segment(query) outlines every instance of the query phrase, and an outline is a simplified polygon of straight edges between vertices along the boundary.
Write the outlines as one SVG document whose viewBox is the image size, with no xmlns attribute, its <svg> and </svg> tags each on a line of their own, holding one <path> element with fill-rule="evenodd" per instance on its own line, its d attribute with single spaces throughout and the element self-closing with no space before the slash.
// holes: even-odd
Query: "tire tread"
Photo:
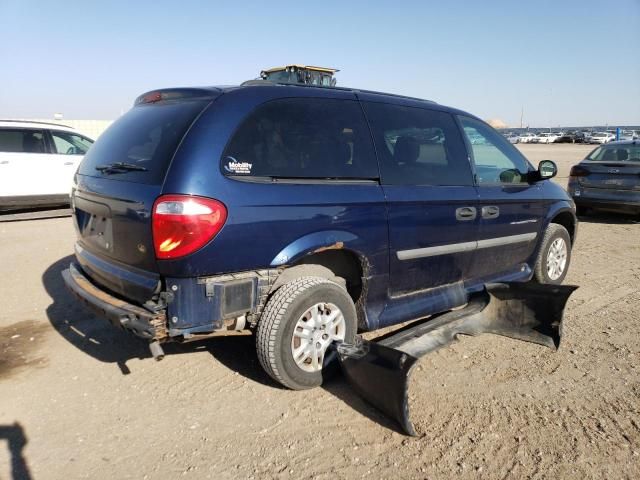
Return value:
<svg viewBox="0 0 640 480">
<path fill-rule="evenodd" d="M 308 276 L 296 279 L 280 287 L 272 296 L 265 307 L 258 325 L 256 336 L 257 353 L 260 364 L 270 377 L 285 386 L 292 389 L 301 389 L 297 384 L 293 384 L 279 372 L 276 361 L 277 344 L 276 336 L 286 313 L 291 303 L 300 295 L 312 288 L 325 283 L 336 284 L 325 278 Z"/>
<path fill-rule="evenodd" d="M 556 223 L 550 223 L 547 228 L 544 235 L 534 269 L 534 278 L 536 282 L 542 284 L 546 283 L 546 277 L 545 273 L 546 265 L 546 256 L 547 248 L 550 243 L 552 238 L 559 232 L 564 232 L 566 237 L 568 254 L 567 264 L 565 268 L 565 273 L 563 279 L 570 266 L 572 243 L 569 234 L 565 227 Z"/>
</svg>

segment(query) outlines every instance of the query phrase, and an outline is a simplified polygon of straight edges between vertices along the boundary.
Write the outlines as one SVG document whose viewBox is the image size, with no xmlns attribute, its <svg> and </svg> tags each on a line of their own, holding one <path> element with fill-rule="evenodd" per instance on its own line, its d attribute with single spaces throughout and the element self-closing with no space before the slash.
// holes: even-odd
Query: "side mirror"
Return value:
<svg viewBox="0 0 640 480">
<path fill-rule="evenodd" d="M 539 180 L 543 180 L 550 179 L 556 176 L 557 172 L 557 167 L 554 161 L 548 160 L 543 160 L 538 164 L 537 176 Z"/>
</svg>

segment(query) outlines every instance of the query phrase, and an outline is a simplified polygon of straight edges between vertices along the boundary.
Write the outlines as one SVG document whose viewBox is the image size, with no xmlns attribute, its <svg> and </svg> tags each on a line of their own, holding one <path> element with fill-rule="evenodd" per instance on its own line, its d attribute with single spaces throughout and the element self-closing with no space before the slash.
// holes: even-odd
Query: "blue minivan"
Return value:
<svg viewBox="0 0 640 480">
<path fill-rule="evenodd" d="M 273 379 L 292 389 L 304 389 L 319 385 L 335 354 L 332 342 L 353 342 L 357 331 L 371 331 L 462 306 L 487 283 L 512 281 L 560 284 L 566 275 L 577 228 L 574 203 L 563 189 L 549 180 L 557 172 L 554 162 L 544 160 L 537 169 L 498 132 L 473 115 L 426 100 L 354 89 L 277 84 L 261 81 L 235 87 L 163 89 L 146 93 L 96 141 L 79 167 L 71 196 L 77 239 L 74 262 L 63 274 L 67 286 L 80 299 L 113 323 L 148 341 L 154 358 L 162 358 L 164 341 L 186 342 L 242 332 L 255 334 L 259 362 Z"/>
</svg>

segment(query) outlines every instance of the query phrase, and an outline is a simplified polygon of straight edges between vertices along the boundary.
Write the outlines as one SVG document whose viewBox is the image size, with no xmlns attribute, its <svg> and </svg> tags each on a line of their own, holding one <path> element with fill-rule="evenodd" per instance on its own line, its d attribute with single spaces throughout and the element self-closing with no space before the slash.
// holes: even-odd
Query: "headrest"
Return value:
<svg viewBox="0 0 640 480">
<path fill-rule="evenodd" d="M 399 163 L 409 164 L 414 163 L 418 159 L 420 152 L 420 146 L 415 138 L 407 136 L 402 136 L 397 139 L 394 150 L 394 160 Z"/>
</svg>

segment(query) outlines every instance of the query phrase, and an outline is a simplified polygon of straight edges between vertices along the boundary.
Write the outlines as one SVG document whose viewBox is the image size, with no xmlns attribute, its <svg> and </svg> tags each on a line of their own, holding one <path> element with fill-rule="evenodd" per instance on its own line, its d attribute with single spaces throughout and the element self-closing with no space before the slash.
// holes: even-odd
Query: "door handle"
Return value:
<svg viewBox="0 0 640 480">
<path fill-rule="evenodd" d="M 4 165 L 9 164 L 9 161 L 7 160 L 2 160 L 4 161 L 0 161 L 0 164 Z"/>
<path fill-rule="evenodd" d="M 474 220 L 477 215 L 477 211 L 475 207 L 463 207 L 455 209 L 457 210 L 455 212 L 457 221 L 467 221 Z"/>
<path fill-rule="evenodd" d="M 481 215 L 483 219 L 491 219 L 498 218 L 499 216 L 499 207 L 495 206 L 483 206 L 481 210 Z"/>
<path fill-rule="evenodd" d="M 64 165 L 67 166 L 74 165 L 74 162 L 64 162 Z"/>
</svg>

